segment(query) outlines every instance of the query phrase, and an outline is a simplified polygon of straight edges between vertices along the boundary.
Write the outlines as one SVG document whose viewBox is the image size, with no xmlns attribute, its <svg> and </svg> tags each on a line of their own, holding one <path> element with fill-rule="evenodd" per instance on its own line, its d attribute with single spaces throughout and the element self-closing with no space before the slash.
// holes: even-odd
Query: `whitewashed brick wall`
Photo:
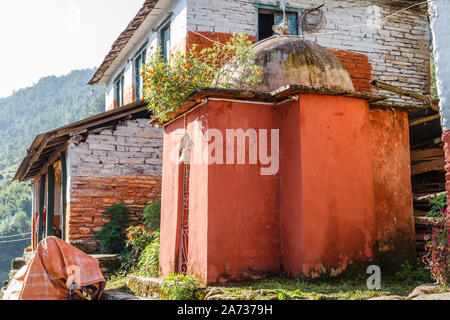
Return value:
<svg viewBox="0 0 450 320">
<path fill-rule="evenodd" d="M 106 129 L 96 133 L 88 134 L 86 140 L 77 144 L 73 138 L 69 144 L 68 154 L 69 158 L 69 173 L 71 177 L 96 177 L 129 176 L 149 175 L 160 176 L 162 173 L 162 151 L 163 133 L 161 128 L 154 127 L 148 124 L 148 119 L 142 118 L 143 119 L 129 120 L 117 125 L 114 129 Z"/>
<path fill-rule="evenodd" d="M 402 12 L 382 22 L 380 29 L 370 29 L 365 24 L 369 17 L 368 6 L 377 5 L 381 8 L 381 17 L 384 18 L 410 5 L 406 3 L 398 6 L 390 5 L 389 1 L 365 0 L 342 1 L 338 0 L 289 0 L 288 6 L 302 10 L 325 4 L 323 8 L 327 24 L 315 34 L 309 35 L 305 33 L 305 39 L 314 41 L 325 47 L 356 52 L 367 55 L 373 67 L 373 75 L 378 79 L 400 87 L 422 93 L 427 93 L 428 87 L 429 43 L 429 35 L 426 8 L 421 9 L 413 8 Z M 188 22 L 188 30 L 232 33 L 241 32 L 256 35 L 257 17 L 256 4 L 279 6 L 279 1 L 223 0 L 188 0 L 188 6 L 187 16 Z M 394 103 L 420 103 L 415 100 L 400 97 L 381 90 L 380 93 L 393 96 L 390 101 Z M 345 28 L 354 25 L 364 25 L 348 29 Z"/>
</svg>

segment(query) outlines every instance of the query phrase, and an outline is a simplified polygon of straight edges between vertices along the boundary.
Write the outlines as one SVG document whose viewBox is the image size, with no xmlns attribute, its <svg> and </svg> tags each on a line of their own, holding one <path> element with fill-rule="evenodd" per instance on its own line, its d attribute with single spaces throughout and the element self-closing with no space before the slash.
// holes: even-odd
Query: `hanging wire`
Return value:
<svg viewBox="0 0 450 320">
<path fill-rule="evenodd" d="M 32 232 L 28 232 L 26 233 L 18 234 L 6 236 L 0 236 L 0 240 L 8 238 L 16 237 L 21 236 L 30 235 L 31 233 Z"/>
<path fill-rule="evenodd" d="M 26 241 L 30 241 L 30 238 L 25 238 L 23 239 L 12 240 L 6 241 L 1 241 L 0 244 L 4 244 L 16 242 L 28 240 Z"/>
</svg>

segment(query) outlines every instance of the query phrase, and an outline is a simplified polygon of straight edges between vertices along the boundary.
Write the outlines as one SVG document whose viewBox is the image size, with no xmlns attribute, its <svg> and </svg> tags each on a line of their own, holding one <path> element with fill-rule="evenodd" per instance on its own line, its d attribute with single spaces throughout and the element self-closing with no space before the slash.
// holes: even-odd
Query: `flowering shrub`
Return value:
<svg viewBox="0 0 450 320">
<path fill-rule="evenodd" d="M 149 110 L 154 114 L 154 119 L 158 119 L 162 122 L 173 118 L 179 107 L 192 93 L 201 88 L 216 87 L 235 89 L 250 89 L 261 81 L 259 67 L 255 65 L 255 55 L 252 48 L 253 43 L 244 34 L 234 34 L 232 38 L 224 44 L 216 42 L 209 48 L 198 50 L 196 45 L 192 45 L 189 50 L 172 54 L 169 63 L 163 58 L 160 48 L 152 55 L 149 62 L 144 68 L 142 73 L 144 85 L 144 99 L 149 105 Z"/>
<path fill-rule="evenodd" d="M 126 237 L 127 235 L 127 246 L 135 248 L 139 251 L 141 251 L 145 249 L 147 245 L 151 244 L 152 238 L 152 230 L 145 225 L 141 224 L 137 226 L 131 226 L 127 228 Z"/>
<path fill-rule="evenodd" d="M 439 284 L 447 284 L 449 273 L 448 247 L 449 243 L 449 237 L 447 227 L 447 214 L 446 195 L 442 195 L 429 201 L 433 205 L 432 208 L 427 217 L 431 217 L 432 224 L 430 227 L 427 219 L 426 225 L 431 232 L 424 235 L 426 242 L 425 249 L 427 253 L 422 260 L 430 271 L 432 278 Z"/>
</svg>

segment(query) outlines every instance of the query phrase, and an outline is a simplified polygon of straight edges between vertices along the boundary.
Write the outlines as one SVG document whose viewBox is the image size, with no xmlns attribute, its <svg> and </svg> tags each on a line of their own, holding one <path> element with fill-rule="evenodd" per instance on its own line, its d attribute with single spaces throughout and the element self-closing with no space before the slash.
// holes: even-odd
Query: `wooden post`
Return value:
<svg viewBox="0 0 450 320">
<path fill-rule="evenodd" d="M 42 239 L 43 234 L 44 230 L 43 227 L 44 217 L 43 219 L 44 211 L 45 191 L 45 185 L 46 177 L 45 175 L 41 175 L 40 179 L 39 198 L 39 210 L 38 231 L 38 244 Z"/>
<path fill-rule="evenodd" d="M 48 167 L 47 176 L 47 197 L 46 230 L 46 237 L 54 235 L 54 229 L 53 231 L 54 223 L 54 170 L 53 165 L 49 165 Z"/>
<path fill-rule="evenodd" d="M 63 152 L 61 152 L 61 203 L 62 209 L 61 207 L 62 217 L 62 238 L 65 242 L 66 238 L 66 207 L 67 199 L 66 195 L 67 189 L 67 177 L 66 158 L 66 154 L 63 150 Z"/>
</svg>

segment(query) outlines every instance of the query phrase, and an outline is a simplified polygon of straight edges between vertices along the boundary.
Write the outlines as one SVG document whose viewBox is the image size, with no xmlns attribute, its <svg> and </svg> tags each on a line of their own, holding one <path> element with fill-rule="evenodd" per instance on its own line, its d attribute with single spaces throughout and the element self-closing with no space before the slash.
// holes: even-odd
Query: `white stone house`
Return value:
<svg viewBox="0 0 450 320">
<path fill-rule="evenodd" d="M 425 94 L 429 92 L 429 33 L 426 4 L 416 5 L 420 1 L 414 0 L 388 1 L 380 0 L 288 0 L 286 8 L 291 34 L 301 36 L 328 48 L 358 53 L 367 57 L 372 69 L 373 77 L 399 87 Z M 272 35 L 272 26 L 281 20 L 280 1 L 254 0 L 146 0 L 138 13 L 125 30 L 117 39 L 103 62 L 88 84 L 106 87 L 106 106 L 107 110 L 141 99 L 141 91 L 140 65 L 152 51 L 161 46 L 168 57 L 171 50 L 184 49 L 193 42 L 203 46 L 209 42 L 205 37 L 221 41 L 228 39 L 231 34 L 239 32 L 245 33 L 257 40 L 261 40 Z M 418 104 L 413 100 L 384 91 L 380 92 L 391 96 L 390 104 Z M 318 10 L 308 11 L 320 6 Z"/>
</svg>

